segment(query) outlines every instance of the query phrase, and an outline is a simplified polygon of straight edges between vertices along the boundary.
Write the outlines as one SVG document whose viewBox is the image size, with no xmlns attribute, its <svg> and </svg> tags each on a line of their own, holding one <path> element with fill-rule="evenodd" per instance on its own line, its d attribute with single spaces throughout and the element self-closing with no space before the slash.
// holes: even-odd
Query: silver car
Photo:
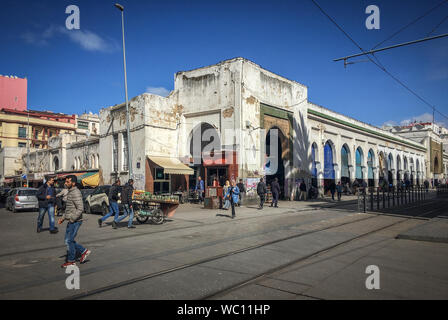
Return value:
<svg viewBox="0 0 448 320">
<path fill-rule="evenodd" d="M 8 194 L 6 201 L 6 208 L 11 211 L 16 212 L 19 210 L 27 209 L 30 210 L 35 210 L 39 208 L 38 200 L 36 196 L 38 190 L 34 188 L 13 188 Z"/>
</svg>

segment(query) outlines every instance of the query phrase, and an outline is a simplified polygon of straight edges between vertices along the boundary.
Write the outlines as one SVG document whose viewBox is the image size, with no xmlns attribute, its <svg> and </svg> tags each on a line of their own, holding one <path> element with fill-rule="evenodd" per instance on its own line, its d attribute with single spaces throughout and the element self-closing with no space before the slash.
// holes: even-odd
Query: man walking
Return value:
<svg viewBox="0 0 448 320">
<path fill-rule="evenodd" d="M 257 186 L 257 193 L 260 198 L 260 204 L 259 209 L 263 209 L 264 201 L 265 203 L 265 197 L 267 192 L 267 188 L 265 183 L 264 182 L 263 178 L 261 178 L 260 181 Z"/>
<path fill-rule="evenodd" d="M 131 229 L 135 228 L 132 223 L 133 223 L 134 214 L 133 210 L 132 201 L 133 189 L 134 191 L 133 184 L 133 179 L 129 179 L 127 184 L 124 187 L 121 194 L 121 202 L 124 208 L 124 212 L 125 214 L 123 216 L 116 219 L 112 222 L 113 229 L 117 229 L 117 223 L 121 222 L 121 221 L 129 215 L 130 216 L 128 222 L 128 228 Z"/>
<path fill-rule="evenodd" d="M 229 187 L 227 192 L 226 197 L 228 196 L 230 199 L 230 201 L 232 209 L 232 219 L 236 218 L 235 217 L 235 204 L 237 204 L 239 200 L 239 194 L 240 192 L 238 186 L 235 185 L 235 181 L 233 180 L 232 179 L 231 187 Z"/>
<path fill-rule="evenodd" d="M 54 234 L 58 232 L 58 230 L 55 226 L 54 208 L 55 202 L 55 190 L 53 186 L 54 182 L 54 177 L 47 176 L 46 179 L 46 183 L 40 187 L 36 195 L 39 203 L 39 212 L 37 226 L 37 233 L 40 233 L 42 229 L 43 221 L 45 213 L 48 212 L 49 219 L 50 233 Z"/>
<path fill-rule="evenodd" d="M 243 196 L 244 196 L 246 192 L 246 188 L 245 187 L 242 179 L 240 179 L 238 184 L 237 184 L 239 191 L 239 199 L 238 206 L 240 207 L 242 202 Z"/>
<path fill-rule="evenodd" d="M 336 189 L 336 186 L 334 182 L 331 182 L 330 186 L 329 187 L 332 197 L 333 202 L 335 200 L 334 197 Z"/>
<path fill-rule="evenodd" d="M 110 209 L 108 213 L 103 217 L 99 219 L 98 220 L 99 227 L 101 227 L 103 222 L 111 216 L 114 215 L 114 220 L 117 220 L 119 215 L 119 207 L 117 201 L 119 200 L 118 198 L 118 194 L 120 191 L 120 185 L 121 183 L 119 179 L 117 179 L 110 189 L 109 192 L 108 196 L 109 200 L 109 205 Z"/>
<path fill-rule="evenodd" d="M 271 205 L 271 207 L 275 207 L 278 208 L 278 201 L 280 193 L 280 186 L 278 182 L 278 178 L 275 178 L 271 185 L 271 190 L 273 198 Z"/>
<path fill-rule="evenodd" d="M 205 182 L 201 179 L 201 175 L 200 177 L 199 175 L 197 183 L 195 187 L 195 191 L 199 193 L 198 194 L 200 204 L 202 204 L 203 200 L 203 194 L 205 190 L 204 183 Z"/>
<path fill-rule="evenodd" d="M 62 224 L 66 220 L 68 220 L 65 237 L 65 243 L 67 246 L 67 261 L 60 267 L 65 268 L 71 265 L 76 265 L 76 256 L 80 254 L 80 263 L 84 263 L 91 252 L 90 250 L 86 249 L 75 241 L 75 238 L 82 224 L 82 215 L 84 210 L 82 196 L 80 191 L 76 186 L 77 177 L 73 175 L 66 177 L 65 185 L 68 190 L 66 208 L 63 217 L 58 220 L 58 224 Z"/>
<path fill-rule="evenodd" d="M 337 187 L 336 185 L 337 193 L 338 201 L 341 201 L 342 191 L 343 190 L 341 182 L 339 180 Z"/>
<path fill-rule="evenodd" d="M 302 181 L 299 187 L 300 191 L 300 196 L 299 200 L 303 200 L 306 201 L 307 199 L 307 190 L 306 183 L 303 181 Z"/>
</svg>

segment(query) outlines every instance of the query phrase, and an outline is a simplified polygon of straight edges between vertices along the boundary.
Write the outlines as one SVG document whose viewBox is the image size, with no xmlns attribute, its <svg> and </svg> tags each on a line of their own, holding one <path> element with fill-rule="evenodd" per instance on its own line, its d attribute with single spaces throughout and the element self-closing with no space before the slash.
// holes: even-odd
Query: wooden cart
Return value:
<svg viewBox="0 0 448 320">
<path fill-rule="evenodd" d="M 166 217 L 172 217 L 179 205 L 179 202 L 171 201 L 167 201 L 155 199 L 147 199 L 149 200 L 138 198 L 139 199 L 134 198 L 133 201 L 134 213 L 138 222 L 142 224 L 147 222 L 151 218 L 151 223 L 156 224 L 163 224 Z"/>
</svg>

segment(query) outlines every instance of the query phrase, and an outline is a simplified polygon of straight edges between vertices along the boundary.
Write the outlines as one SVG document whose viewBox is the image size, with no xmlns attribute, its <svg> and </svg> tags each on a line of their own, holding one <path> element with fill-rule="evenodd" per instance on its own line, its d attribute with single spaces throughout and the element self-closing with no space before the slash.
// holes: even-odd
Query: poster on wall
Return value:
<svg viewBox="0 0 448 320">
<path fill-rule="evenodd" d="M 251 196 L 256 196 L 257 194 L 257 184 L 259 183 L 260 179 L 261 178 L 247 178 L 246 183 L 246 195 Z"/>
</svg>

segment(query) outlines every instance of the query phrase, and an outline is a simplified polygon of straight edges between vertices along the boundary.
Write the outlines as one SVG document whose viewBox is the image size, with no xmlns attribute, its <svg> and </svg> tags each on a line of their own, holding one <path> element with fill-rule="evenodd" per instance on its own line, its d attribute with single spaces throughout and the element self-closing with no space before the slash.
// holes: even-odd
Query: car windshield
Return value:
<svg viewBox="0 0 448 320">
<path fill-rule="evenodd" d="M 37 190 L 19 190 L 19 191 L 18 195 L 21 196 L 36 196 L 37 192 Z"/>
</svg>

